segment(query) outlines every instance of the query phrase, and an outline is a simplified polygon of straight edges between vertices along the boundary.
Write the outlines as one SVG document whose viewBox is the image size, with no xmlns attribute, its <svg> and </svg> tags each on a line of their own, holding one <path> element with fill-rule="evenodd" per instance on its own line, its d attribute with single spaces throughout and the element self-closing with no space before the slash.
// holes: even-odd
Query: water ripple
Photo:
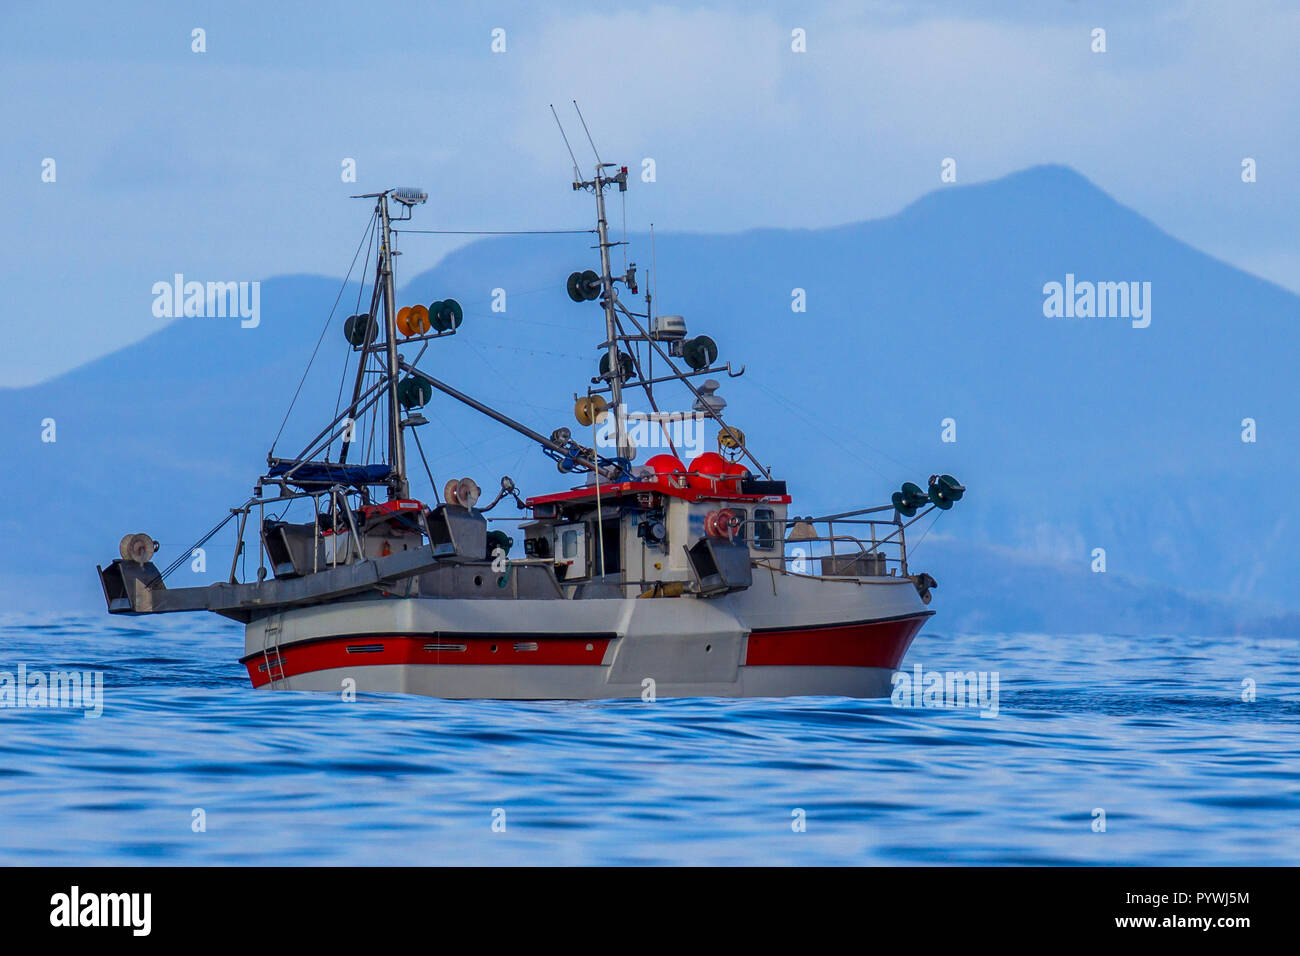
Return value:
<svg viewBox="0 0 1300 956">
<path fill-rule="evenodd" d="M 578 702 L 445 701 L 394 695 L 365 695 L 350 704 L 325 694 L 252 692 L 238 662 L 241 630 L 220 620 L 121 620 L 58 614 L 45 620 L 0 619 L 0 670 L 96 669 L 105 672 L 105 712 L 95 720 L 72 711 L 0 708 L 0 864 L 674 863 L 771 864 L 1214 864 L 1300 862 L 1300 685 L 1294 670 L 1296 643 L 1276 639 L 1111 635 L 921 635 L 908 659 L 935 670 L 991 670 L 1001 675 L 998 715 L 835 698 Z"/>
</svg>

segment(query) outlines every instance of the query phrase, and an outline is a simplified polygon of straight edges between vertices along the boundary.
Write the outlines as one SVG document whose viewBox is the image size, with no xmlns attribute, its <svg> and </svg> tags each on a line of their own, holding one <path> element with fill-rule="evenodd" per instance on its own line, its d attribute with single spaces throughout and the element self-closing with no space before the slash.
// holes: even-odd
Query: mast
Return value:
<svg viewBox="0 0 1300 956">
<path fill-rule="evenodd" d="M 389 484 L 389 501 L 409 497 L 409 486 L 406 475 L 404 438 L 401 425 L 401 413 L 397 388 L 400 372 L 397 350 L 397 336 L 392 249 L 393 234 L 390 223 L 388 203 L 388 193 L 383 193 L 378 198 L 382 228 L 379 267 L 382 278 L 385 322 L 385 349 L 388 383 L 388 415 L 390 479 Z"/>
<path fill-rule="evenodd" d="M 616 315 L 616 296 L 614 279 L 611 270 L 610 248 L 603 190 L 607 183 L 617 182 L 621 190 L 626 190 L 626 168 L 622 168 L 616 176 L 606 179 L 601 170 L 617 165 L 610 163 L 598 163 L 595 170 L 595 179 L 585 183 L 575 183 L 575 188 L 592 187 L 596 197 L 598 220 L 597 226 L 601 263 L 601 279 L 603 291 L 603 301 L 606 317 L 606 344 L 610 373 L 611 397 L 614 411 L 617 457 L 630 458 L 634 452 L 624 433 L 624 424 L 621 412 L 622 398 L 622 383 L 619 344 L 619 331 Z"/>
</svg>

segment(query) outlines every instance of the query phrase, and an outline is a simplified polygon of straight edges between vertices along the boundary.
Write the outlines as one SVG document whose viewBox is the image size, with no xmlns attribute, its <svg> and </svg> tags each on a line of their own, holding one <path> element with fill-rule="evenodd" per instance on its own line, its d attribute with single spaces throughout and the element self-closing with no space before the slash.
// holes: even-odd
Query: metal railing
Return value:
<svg viewBox="0 0 1300 956">
<path fill-rule="evenodd" d="M 742 522 L 755 564 L 787 573 L 816 577 L 845 578 L 885 576 L 908 577 L 906 529 L 930 511 L 929 507 L 908 520 L 904 518 L 890 505 L 819 517 L 791 517 L 786 519 L 779 538 L 774 543 L 779 553 L 765 554 L 756 545 L 754 526 L 765 524 L 752 518 Z"/>
</svg>

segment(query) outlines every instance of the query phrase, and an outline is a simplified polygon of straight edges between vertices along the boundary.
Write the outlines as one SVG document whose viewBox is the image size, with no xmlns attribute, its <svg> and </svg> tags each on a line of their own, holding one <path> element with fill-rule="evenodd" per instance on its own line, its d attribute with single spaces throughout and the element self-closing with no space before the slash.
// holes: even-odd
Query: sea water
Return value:
<svg viewBox="0 0 1300 956">
<path fill-rule="evenodd" d="M 5 618 L 0 624 L 0 673 L 74 671 L 102 675 L 102 708 L 0 706 L 0 864 L 28 864 L 1300 864 L 1300 679 L 1295 638 L 1136 635 L 952 634 L 933 623 L 915 640 L 904 670 L 979 672 L 997 676 L 997 708 L 930 706 L 908 693 L 896 701 L 834 698 L 572 702 L 448 701 L 406 696 L 253 691 L 241 664 L 242 627 L 205 617 L 125 618 L 98 615 Z"/>
</svg>

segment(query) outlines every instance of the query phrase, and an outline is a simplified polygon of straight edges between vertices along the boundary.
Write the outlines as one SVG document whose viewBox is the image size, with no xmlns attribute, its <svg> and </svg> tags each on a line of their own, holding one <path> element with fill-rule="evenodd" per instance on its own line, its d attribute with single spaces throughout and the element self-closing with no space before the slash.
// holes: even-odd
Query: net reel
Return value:
<svg viewBox="0 0 1300 956">
<path fill-rule="evenodd" d="M 574 271 L 568 278 L 566 285 L 566 289 L 570 298 L 575 302 L 593 301 L 601 295 L 602 283 L 600 276 L 594 270 L 586 270 L 581 272 Z"/>
<path fill-rule="evenodd" d="M 144 564 L 150 561 L 159 548 L 160 544 L 149 535 L 144 533 L 127 534 L 120 540 L 119 552 L 123 561 Z"/>
<path fill-rule="evenodd" d="M 891 502 L 900 515 L 909 518 L 913 517 L 920 508 L 928 504 L 930 500 L 928 494 L 913 482 L 905 482 L 899 491 L 892 493 Z"/>
<path fill-rule="evenodd" d="M 466 477 L 461 479 L 451 479 L 445 484 L 443 494 L 444 502 L 448 505 L 472 509 L 481 496 L 481 488 L 470 478 Z"/>
<path fill-rule="evenodd" d="M 720 430 L 717 437 L 717 444 L 720 453 L 733 463 L 738 462 L 745 452 L 745 436 L 743 431 L 729 424 L 725 429 Z"/>
<path fill-rule="evenodd" d="M 429 306 L 432 328 L 439 333 L 452 331 L 460 327 L 464 316 L 462 307 L 457 300 L 451 298 L 436 301 Z"/>
<path fill-rule="evenodd" d="M 423 407 L 431 399 L 433 389 L 431 383 L 420 375 L 409 375 L 399 381 L 397 388 L 397 398 L 403 409 L 408 409 Z"/>
<path fill-rule="evenodd" d="M 361 347 L 370 345 L 377 337 L 378 325 L 373 316 L 367 313 L 351 315 L 344 323 L 344 336 L 353 347 Z"/>
<path fill-rule="evenodd" d="M 594 395 L 577 398 L 574 408 L 575 418 L 579 424 L 585 427 L 601 424 L 606 420 L 609 410 L 608 402 L 601 395 Z"/>
</svg>

